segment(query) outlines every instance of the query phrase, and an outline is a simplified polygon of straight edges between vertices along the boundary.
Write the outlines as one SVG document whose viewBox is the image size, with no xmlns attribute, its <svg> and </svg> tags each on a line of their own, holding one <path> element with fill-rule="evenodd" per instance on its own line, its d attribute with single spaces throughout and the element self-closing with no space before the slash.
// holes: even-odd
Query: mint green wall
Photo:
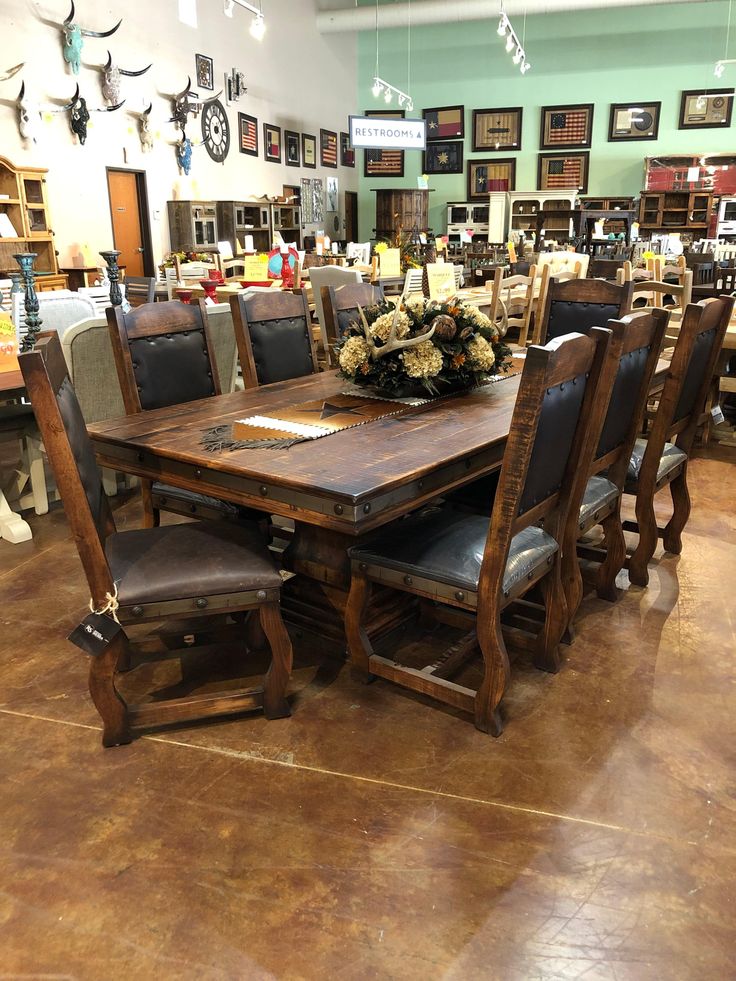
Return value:
<svg viewBox="0 0 736 981">
<path fill-rule="evenodd" d="M 471 109 L 520 105 L 524 108 L 522 149 L 517 155 L 516 189 L 536 189 L 540 118 L 542 105 L 591 102 L 595 104 L 588 194 L 637 195 L 642 187 L 645 155 L 736 151 L 733 126 L 727 130 L 677 131 L 681 90 L 735 86 L 736 65 L 728 66 L 721 81 L 713 76 L 714 62 L 723 57 L 728 9 L 727 0 L 542 15 L 527 17 L 525 49 L 533 68 L 522 78 L 496 32 L 498 20 L 416 27 L 412 31 L 411 93 L 417 117 L 423 108 L 461 104 L 465 105 L 465 158 L 494 156 L 486 152 L 471 154 Z M 643 100 L 662 101 L 658 141 L 609 143 L 607 137 L 610 103 Z M 421 152 L 405 153 L 405 179 L 360 179 L 360 228 L 362 240 L 371 236 L 375 221 L 375 198 L 369 188 L 380 186 L 416 187 L 416 177 L 421 171 Z M 390 30 L 379 34 L 380 75 L 402 89 L 407 81 L 407 30 Z M 436 189 L 430 197 L 430 222 L 436 233 L 445 232 L 445 202 L 466 199 L 466 173 L 430 177 L 430 186 Z M 375 66 L 375 32 L 364 32 L 359 39 L 358 109 L 379 105 L 370 92 Z M 521 36 L 524 17 L 512 17 L 515 32 Z M 736 40 L 729 55 L 736 57 Z M 361 152 L 356 166 L 363 168 Z M 498 157 L 513 156 L 499 151 Z"/>
</svg>

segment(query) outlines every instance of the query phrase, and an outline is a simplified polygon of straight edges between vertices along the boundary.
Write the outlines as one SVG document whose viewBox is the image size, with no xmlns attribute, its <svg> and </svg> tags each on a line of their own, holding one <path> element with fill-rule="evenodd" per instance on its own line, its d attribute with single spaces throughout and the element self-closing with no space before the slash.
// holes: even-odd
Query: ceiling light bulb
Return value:
<svg viewBox="0 0 736 981">
<path fill-rule="evenodd" d="M 723 75 L 725 68 L 724 62 L 718 61 L 715 66 L 714 73 L 715 77 L 719 78 Z"/>
<path fill-rule="evenodd" d="M 518 64 L 521 62 L 523 55 L 522 48 L 518 47 L 512 59 L 514 64 Z"/>
<path fill-rule="evenodd" d="M 506 40 L 506 51 L 509 52 L 513 49 L 515 42 L 513 35 L 510 33 Z"/>
<path fill-rule="evenodd" d="M 390 89 L 387 89 L 384 98 L 386 103 L 390 103 L 392 100 L 392 93 Z"/>
<path fill-rule="evenodd" d="M 521 74 L 523 75 L 529 70 L 531 66 L 530 63 L 529 63 L 525 61 L 520 67 Z"/>
<path fill-rule="evenodd" d="M 378 98 L 382 90 L 382 87 L 380 83 L 377 78 L 376 78 L 372 87 L 372 93 L 375 98 Z"/>
<path fill-rule="evenodd" d="M 251 36 L 258 40 L 262 40 L 266 29 L 265 21 L 262 14 L 258 13 L 254 17 L 251 23 L 250 30 Z"/>
<path fill-rule="evenodd" d="M 501 14 L 497 30 L 499 36 L 503 37 L 506 33 L 507 21 L 505 14 Z"/>
<path fill-rule="evenodd" d="M 234 0 L 224 0 L 224 4 L 223 11 L 226 16 L 232 18 L 234 14 Z"/>
<path fill-rule="evenodd" d="M 408 112 L 412 112 L 414 108 L 413 103 L 411 99 L 409 99 L 409 100 L 406 107 Z"/>
</svg>

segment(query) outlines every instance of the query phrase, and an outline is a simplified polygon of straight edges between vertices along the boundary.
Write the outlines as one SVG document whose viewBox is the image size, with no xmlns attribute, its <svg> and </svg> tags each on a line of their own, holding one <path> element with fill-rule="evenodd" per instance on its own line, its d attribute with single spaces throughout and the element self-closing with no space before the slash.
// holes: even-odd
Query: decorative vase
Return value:
<svg viewBox="0 0 736 981">
<path fill-rule="evenodd" d="M 219 284 L 217 280 L 213 279 L 204 279 L 199 281 L 205 293 L 205 300 L 209 299 L 216 303 L 216 291 Z"/>
<path fill-rule="evenodd" d="M 190 303 L 192 295 L 192 289 L 176 289 L 177 298 L 183 303 L 188 304 Z"/>
<path fill-rule="evenodd" d="M 21 253 L 13 256 L 19 265 L 24 282 L 25 290 L 24 302 L 25 306 L 25 319 L 26 331 L 19 349 L 24 352 L 33 350 L 43 320 L 39 316 L 39 303 L 34 284 L 35 280 L 33 266 L 37 253 Z"/>
<path fill-rule="evenodd" d="M 107 250 L 99 253 L 106 263 L 108 268 L 108 276 L 110 283 L 110 302 L 113 307 L 123 305 L 123 296 L 119 284 L 120 273 L 118 265 L 118 258 L 122 253 L 117 250 Z"/>
</svg>

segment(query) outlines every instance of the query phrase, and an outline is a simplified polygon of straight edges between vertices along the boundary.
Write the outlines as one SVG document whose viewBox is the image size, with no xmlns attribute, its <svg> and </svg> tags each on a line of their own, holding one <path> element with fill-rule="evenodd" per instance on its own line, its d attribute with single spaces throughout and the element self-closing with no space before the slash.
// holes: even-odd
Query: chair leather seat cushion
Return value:
<svg viewBox="0 0 736 981">
<path fill-rule="evenodd" d="M 227 516 L 237 517 L 240 512 L 238 506 L 232 503 L 177 487 L 157 482 L 152 484 L 152 493 L 190 506 L 205 506 L 218 511 Z"/>
<path fill-rule="evenodd" d="M 456 512 L 449 508 L 411 518 L 391 526 L 390 531 L 369 543 L 349 549 L 350 558 L 472 591 L 477 591 L 481 566 L 490 520 L 487 516 Z M 557 542 L 540 528 L 530 527 L 523 530 L 512 539 L 503 582 L 503 591 L 507 592 L 520 580 L 544 564 L 558 549 Z"/>
<path fill-rule="evenodd" d="M 657 482 L 682 462 L 687 461 L 687 454 L 673 444 L 666 441 L 657 472 Z M 640 471 L 647 445 L 647 439 L 639 438 L 635 443 L 628 469 L 626 482 L 627 486 L 638 483 Z"/>
<path fill-rule="evenodd" d="M 598 510 L 615 501 L 619 494 L 616 485 L 605 477 L 592 476 L 587 483 L 579 513 L 579 524 L 587 523 Z"/>
<path fill-rule="evenodd" d="M 248 526 L 203 521 L 114 533 L 105 540 L 105 551 L 121 605 L 139 605 L 249 590 L 278 588 L 281 584 L 281 578 L 268 549 L 256 531 Z"/>
</svg>

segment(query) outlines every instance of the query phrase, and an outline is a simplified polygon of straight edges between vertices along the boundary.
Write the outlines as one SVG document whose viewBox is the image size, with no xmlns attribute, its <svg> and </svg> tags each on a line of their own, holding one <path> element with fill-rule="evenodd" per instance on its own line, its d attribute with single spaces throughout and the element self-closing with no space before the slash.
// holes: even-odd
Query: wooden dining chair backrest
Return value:
<svg viewBox="0 0 736 981">
<path fill-rule="evenodd" d="M 272 291 L 252 294 L 240 293 L 231 297 L 230 301 L 241 368 L 246 389 L 318 372 L 317 358 L 311 331 L 311 321 L 306 290 L 298 292 Z"/>
<path fill-rule="evenodd" d="M 137 306 L 147 303 L 154 303 L 156 280 L 152 277 L 139 276 L 126 276 L 124 284 L 126 298 L 133 306 Z"/>
<path fill-rule="evenodd" d="M 106 312 L 120 385 L 127 414 L 193 401 L 221 393 L 213 346 L 204 301 L 189 305 L 174 301 L 146 304 L 124 314 L 120 307 L 109 308 Z"/>
<path fill-rule="evenodd" d="M 39 334 L 33 350 L 19 355 L 20 367 L 55 480 L 89 585 L 92 599 L 97 609 L 104 604 L 106 594 L 114 591 L 110 570 L 105 556 L 104 541 L 115 529 L 114 520 L 102 484 L 102 478 L 74 389 L 71 382 L 58 335 L 54 330 Z"/>
<path fill-rule="evenodd" d="M 736 288 L 736 266 L 730 266 L 728 267 L 716 267 L 714 275 L 714 287 L 722 294 L 728 294 L 733 293 Z"/>
<path fill-rule="evenodd" d="M 706 400 L 734 304 L 734 298 L 726 296 L 688 305 L 685 311 L 648 439 L 639 479 L 640 483 L 648 476 L 655 476 L 666 442 L 675 442 L 678 448 L 689 454 L 697 428 L 701 425 Z"/>
<path fill-rule="evenodd" d="M 682 278 L 682 284 L 652 280 L 633 283 L 633 302 L 639 297 L 644 297 L 647 302 L 645 306 L 635 308 L 641 310 L 663 308 L 669 311 L 671 315 L 668 327 L 667 337 L 672 339 L 676 337 L 678 328 L 686 307 L 691 302 L 692 290 L 692 269 L 685 269 Z"/>
<path fill-rule="evenodd" d="M 716 262 L 716 256 L 713 252 L 705 253 L 700 253 L 686 252 L 684 257 L 687 267 L 693 271 L 693 281 L 694 285 L 701 285 L 713 281 L 714 273 Z"/>
<path fill-rule="evenodd" d="M 590 437 L 590 419 L 611 335 L 605 328 L 595 328 L 588 336 L 575 334 L 557 338 L 544 347 L 533 346 L 528 349 L 510 426 L 481 567 L 478 602 L 479 631 L 488 627 L 493 618 L 492 611 L 501 591 L 511 539 L 525 528 L 542 523 L 546 532 L 560 543 L 576 475 L 581 466 L 588 466 L 593 449 Z"/>
<path fill-rule="evenodd" d="M 536 266 L 532 265 L 528 275 L 514 275 L 504 278 L 502 266 L 496 268 L 491 290 L 490 319 L 497 324 L 504 336 L 510 328 L 517 328 L 519 332 L 519 345 L 526 346 L 534 305 L 534 298 L 536 283 Z"/>
<path fill-rule="evenodd" d="M 610 319 L 619 319 L 628 313 L 631 305 L 632 284 L 625 283 L 621 285 L 598 279 L 578 279 L 563 281 L 552 275 L 548 284 L 544 303 L 540 318 L 539 336 L 542 343 L 573 331 L 586 334 L 593 326 L 604 327 Z"/>
<path fill-rule="evenodd" d="M 384 291 L 380 285 L 373 286 L 366 283 L 353 283 L 340 286 L 325 286 L 321 288 L 325 327 L 328 341 L 327 347 L 328 361 L 332 362 L 332 347 L 346 332 L 351 322 L 359 320 L 358 307 L 365 308 L 376 305 L 384 299 Z"/>
<path fill-rule="evenodd" d="M 623 269 L 627 260 L 618 259 L 591 258 L 588 269 L 587 278 L 596 279 L 602 279 L 616 283 L 618 271 Z"/>
</svg>

